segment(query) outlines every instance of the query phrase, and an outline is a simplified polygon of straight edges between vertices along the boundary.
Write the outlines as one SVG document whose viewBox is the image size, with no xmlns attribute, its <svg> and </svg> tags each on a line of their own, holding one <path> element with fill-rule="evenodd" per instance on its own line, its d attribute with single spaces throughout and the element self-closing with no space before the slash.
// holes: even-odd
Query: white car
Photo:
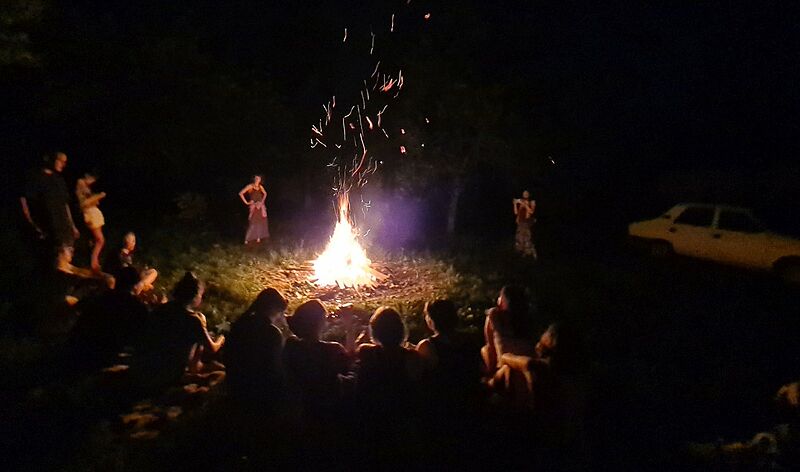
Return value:
<svg viewBox="0 0 800 472">
<path fill-rule="evenodd" d="M 636 241 L 645 243 L 653 256 L 663 256 L 673 253 L 753 269 L 772 270 L 789 282 L 800 282 L 800 240 L 769 232 L 753 215 L 749 209 L 721 205 L 693 203 L 675 205 L 659 218 L 629 224 L 628 234 Z"/>
</svg>

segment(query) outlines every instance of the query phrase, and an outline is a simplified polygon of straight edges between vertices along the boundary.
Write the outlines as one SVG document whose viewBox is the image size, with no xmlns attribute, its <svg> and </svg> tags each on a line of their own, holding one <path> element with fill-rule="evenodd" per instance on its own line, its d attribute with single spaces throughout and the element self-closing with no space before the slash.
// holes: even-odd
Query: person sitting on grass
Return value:
<svg viewBox="0 0 800 472">
<path fill-rule="evenodd" d="M 489 386 L 516 396 L 514 392 L 524 390 L 524 382 L 517 372 L 512 371 L 504 362 L 502 355 L 508 353 L 523 356 L 534 356 L 534 337 L 532 327 L 532 319 L 528 310 L 528 300 L 522 287 L 506 286 L 501 289 L 497 302 L 497 306 L 487 311 L 484 329 L 485 344 L 481 350 Z"/>
<path fill-rule="evenodd" d="M 146 305 L 133 295 L 134 287 L 139 280 L 139 273 L 134 268 L 124 268 L 117 275 L 114 289 L 103 293 L 96 297 L 85 300 L 80 306 L 80 314 L 71 335 L 71 344 L 80 364 L 85 367 L 98 367 L 114 361 L 116 354 L 133 345 L 138 327 L 146 322 L 148 311 Z"/>
<path fill-rule="evenodd" d="M 123 238 L 123 244 L 117 255 L 117 260 L 112 262 L 115 272 L 127 267 L 132 267 L 137 270 L 140 279 L 134 287 L 134 294 L 138 295 L 142 293 L 151 290 L 155 281 L 158 277 L 158 273 L 156 269 L 147 267 L 143 268 L 139 268 L 134 261 L 134 257 L 137 241 L 136 235 L 132 232 L 127 232 Z"/>
<path fill-rule="evenodd" d="M 87 268 L 77 267 L 72 264 L 74 252 L 72 245 L 63 244 L 58 247 L 55 264 L 47 276 L 43 277 L 44 293 L 34 304 L 34 314 L 31 325 L 41 336 L 55 340 L 67 335 L 77 321 L 78 305 L 80 301 L 114 287 L 115 280 L 111 275 L 103 273 L 97 273 Z"/>
<path fill-rule="evenodd" d="M 433 391 L 436 398 L 447 399 L 446 403 L 452 406 L 463 406 L 472 394 L 476 394 L 475 387 L 479 384 L 480 374 L 480 360 L 476 349 L 472 350 L 468 342 L 456 330 L 459 321 L 456 306 L 449 300 L 439 299 L 424 305 L 425 322 L 434 335 L 420 341 L 415 348 L 425 363 L 425 384 L 428 389 Z"/>
<path fill-rule="evenodd" d="M 567 449 L 574 460 L 585 460 L 585 430 L 583 422 L 587 407 L 587 387 L 585 355 L 578 331 L 570 323 L 552 323 L 545 331 L 536 345 L 534 356 L 523 356 L 507 353 L 502 355 L 504 364 L 525 378 L 529 401 L 527 405 L 533 407 L 541 420 L 544 436 L 551 446 Z"/>
<path fill-rule="evenodd" d="M 357 351 L 356 382 L 356 399 L 368 417 L 377 418 L 387 421 L 401 417 L 416 405 L 417 388 L 424 368 L 419 354 L 415 350 L 406 348 L 406 328 L 398 312 L 390 307 L 379 307 L 370 318 L 369 327 L 372 343 L 362 344 Z"/>
<path fill-rule="evenodd" d="M 225 341 L 225 337 L 221 335 L 215 340 L 207 330 L 206 319 L 202 313 L 196 310 L 201 304 L 205 286 L 192 272 L 186 272 L 184 276 L 174 287 L 172 300 L 156 308 L 151 316 L 151 324 L 143 344 L 141 355 L 135 355 L 139 360 L 132 369 L 141 376 L 140 380 L 145 387 L 160 388 L 178 384 L 187 372 L 189 378 L 195 378 L 214 370 L 218 367 L 215 362 L 206 367 L 202 360 L 204 352 L 211 356 L 219 352 Z"/>
<path fill-rule="evenodd" d="M 249 308 L 233 323 L 227 341 L 224 355 L 226 367 L 227 380 L 231 393 L 240 398 L 257 401 L 266 399 L 280 392 L 283 383 L 281 356 L 283 342 L 281 332 L 273 323 L 287 310 L 288 302 L 275 288 L 268 288 L 261 291 Z"/>
<path fill-rule="evenodd" d="M 78 267 L 73 265 L 74 249 L 71 245 L 61 245 L 57 252 L 54 282 L 58 302 L 65 302 L 72 307 L 85 295 L 106 288 L 114 288 L 115 278 L 108 273 L 96 272 L 87 268 Z"/>
<path fill-rule="evenodd" d="M 294 335 L 287 340 L 284 352 L 284 363 L 291 386 L 296 389 L 306 412 L 317 415 L 334 412 L 333 408 L 338 405 L 343 396 L 340 375 L 346 375 L 350 370 L 355 346 L 354 317 L 352 307 L 348 305 L 339 308 L 335 314 L 345 323 L 346 335 L 345 345 L 335 342 L 321 341 L 322 334 L 327 325 L 328 313 L 321 301 L 314 299 L 305 302 L 296 309 L 293 315 L 287 317 L 288 326 Z"/>
</svg>

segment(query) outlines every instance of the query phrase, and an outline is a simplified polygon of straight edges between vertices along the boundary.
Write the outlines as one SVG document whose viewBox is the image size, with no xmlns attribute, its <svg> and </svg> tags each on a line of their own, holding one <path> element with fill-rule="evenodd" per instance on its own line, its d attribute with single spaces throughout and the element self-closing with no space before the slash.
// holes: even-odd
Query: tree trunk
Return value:
<svg viewBox="0 0 800 472">
<path fill-rule="evenodd" d="M 457 214 L 460 198 L 463 192 L 465 184 L 464 179 L 460 177 L 457 177 L 454 182 L 451 191 L 447 215 L 447 227 L 446 229 L 448 237 L 452 238 L 455 233 Z"/>
</svg>

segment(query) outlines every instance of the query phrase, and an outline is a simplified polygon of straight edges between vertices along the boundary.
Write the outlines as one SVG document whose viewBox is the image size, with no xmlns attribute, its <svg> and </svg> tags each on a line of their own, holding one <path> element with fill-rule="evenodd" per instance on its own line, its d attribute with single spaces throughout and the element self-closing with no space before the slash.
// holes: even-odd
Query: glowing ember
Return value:
<svg viewBox="0 0 800 472">
<path fill-rule="evenodd" d="M 313 262 L 314 270 L 314 282 L 318 285 L 326 286 L 337 285 L 341 288 L 350 287 L 369 286 L 382 275 L 371 268 L 371 262 L 362 246 L 358 243 L 358 237 L 354 230 L 350 215 L 348 194 L 344 193 L 339 196 L 339 203 L 338 220 L 333 234 L 324 252 Z"/>
</svg>

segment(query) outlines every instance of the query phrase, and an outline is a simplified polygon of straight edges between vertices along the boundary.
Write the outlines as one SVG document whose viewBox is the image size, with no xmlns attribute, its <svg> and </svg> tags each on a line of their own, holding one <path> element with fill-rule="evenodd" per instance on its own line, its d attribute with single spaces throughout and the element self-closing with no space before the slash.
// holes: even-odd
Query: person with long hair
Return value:
<svg viewBox="0 0 800 472">
<path fill-rule="evenodd" d="M 504 286 L 501 290 L 497 302 L 497 306 L 487 311 L 484 330 L 485 344 L 481 350 L 487 372 L 491 377 L 502 365 L 502 356 L 505 352 L 520 355 L 534 355 L 533 328 L 533 321 L 529 312 L 528 299 L 523 288 L 514 286 Z"/>
<path fill-rule="evenodd" d="M 86 172 L 83 177 L 77 180 L 75 192 L 83 215 L 85 224 L 92 234 L 93 238 L 93 246 L 91 254 L 91 269 L 99 273 L 100 267 L 99 256 L 105 244 L 105 240 L 102 229 L 105 223 L 103 214 L 98 207 L 101 200 L 106 196 L 106 192 L 93 193 L 91 187 L 97 181 L 97 176 L 91 172 Z"/>
<path fill-rule="evenodd" d="M 280 330 L 273 323 L 280 318 L 288 307 L 288 302 L 280 292 L 273 288 L 266 288 L 260 292 L 252 304 L 233 324 L 226 343 L 225 360 L 227 371 L 227 380 L 232 393 L 240 399 L 257 401 L 275 397 L 282 390 L 283 378 L 281 360 L 283 341 Z"/>
<path fill-rule="evenodd" d="M 243 203 L 249 207 L 248 222 L 249 220 L 248 228 L 245 237 L 245 245 L 254 242 L 258 244 L 263 239 L 267 239 L 270 237 L 268 224 L 268 220 L 265 202 L 267 193 L 263 185 L 261 175 L 254 175 L 251 183 L 247 185 L 239 192 L 239 196 Z"/>
<path fill-rule="evenodd" d="M 532 240 L 532 230 L 535 220 L 534 215 L 536 207 L 536 202 L 530 198 L 530 193 L 526 190 L 524 190 L 521 198 L 513 200 L 513 206 L 517 227 L 515 241 L 515 249 L 524 256 L 530 256 L 536 259 L 537 255 L 536 249 Z"/>
</svg>

